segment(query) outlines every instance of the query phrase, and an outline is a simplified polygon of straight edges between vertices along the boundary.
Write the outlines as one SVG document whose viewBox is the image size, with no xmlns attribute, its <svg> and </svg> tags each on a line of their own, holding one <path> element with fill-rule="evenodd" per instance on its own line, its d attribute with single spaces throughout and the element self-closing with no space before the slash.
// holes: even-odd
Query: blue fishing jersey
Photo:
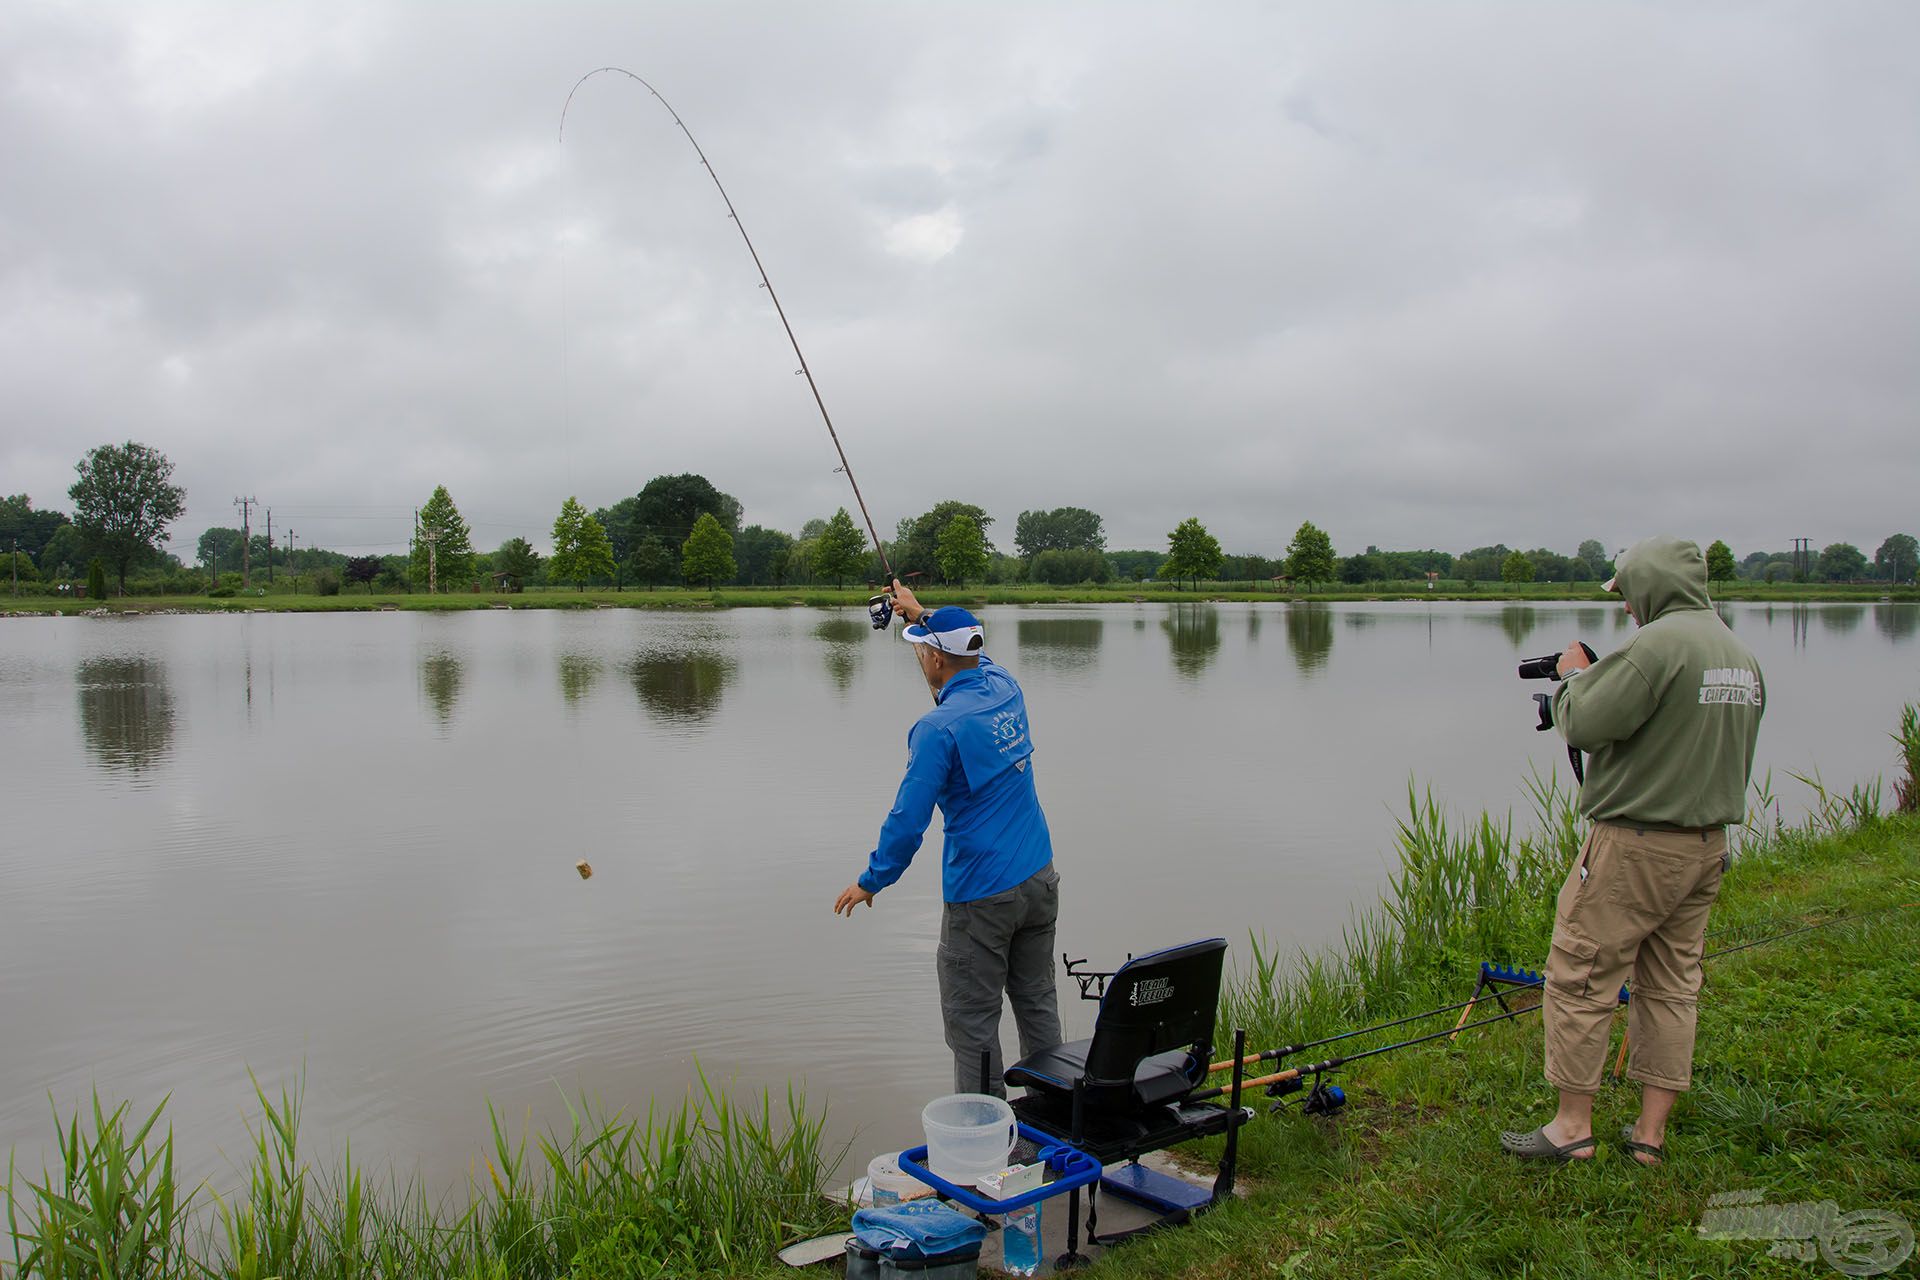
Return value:
<svg viewBox="0 0 1920 1280">
<path fill-rule="evenodd" d="M 875 894 L 898 880 L 921 845 L 936 803 L 944 817 L 943 896 L 947 902 L 967 902 L 1008 890 L 1040 871 L 1052 860 L 1050 834 L 1037 797 L 1032 766 L 1033 745 L 1022 692 L 1012 675 L 983 656 L 977 668 L 956 672 L 940 690 L 935 708 L 919 719 L 908 733 L 909 762 L 893 807 L 883 823 L 878 844 L 857 884 Z"/>
</svg>

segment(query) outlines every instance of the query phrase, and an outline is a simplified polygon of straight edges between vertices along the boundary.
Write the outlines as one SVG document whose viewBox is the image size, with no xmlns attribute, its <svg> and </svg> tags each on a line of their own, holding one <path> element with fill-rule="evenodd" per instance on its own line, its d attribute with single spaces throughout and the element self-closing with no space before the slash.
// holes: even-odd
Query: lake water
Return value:
<svg viewBox="0 0 1920 1280">
<path fill-rule="evenodd" d="M 245 1147 L 251 1071 L 272 1091 L 305 1075 L 305 1144 L 323 1162 L 350 1139 L 356 1156 L 451 1186 L 485 1148 L 487 1102 L 540 1128 L 582 1091 L 630 1111 L 681 1093 L 701 1069 L 750 1088 L 802 1080 L 861 1160 L 915 1138 L 920 1104 L 950 1086 L 933 979 L 938 830 L 901 883 L 847 922 L 829 907 L 863 865 L 904 763 L 904 733 L 929 700 L 906 645 L 872 632 L 859 612 L 756 609 L 687 615 L 629 611 L 11 619 L 0 622 L 0 772 L 7 800 L 0 860 L 0 1140 L 35 1174 L 52 1140 L 48 1095 L 65 1111 L 88 1096 L 168 1106 L 188 1170 L 223 1181 Z M 1541 733 L 1514 663 L 1584 637 L 1603 653 L 1629 633 L 1617 607 L 1421 604 L 1131 606 L 984 610 L 990 651 L 1024 682 L 1063 886 L 1060 947 L 1109 968 L 1127 953 L 1212 934 L 1314 948 L 1377 896 L 1410 777 L 1457 811 L 1525 809 L 1528 770 L 1568 772 L 1563 750 Z M 1841 788 L 1891 770 L 1899 704 L 1920 696 L 1920 605 L 1728 606 L 1723 613 L 1766 668 L 1769 700 L 1759 757 L 1791 814 L 1808 793 L 1786 773 L 1815 771 Z M 1092 1020 L 1068 984 L 1062 1007 L 1071 1036 Z"/>
</svg>

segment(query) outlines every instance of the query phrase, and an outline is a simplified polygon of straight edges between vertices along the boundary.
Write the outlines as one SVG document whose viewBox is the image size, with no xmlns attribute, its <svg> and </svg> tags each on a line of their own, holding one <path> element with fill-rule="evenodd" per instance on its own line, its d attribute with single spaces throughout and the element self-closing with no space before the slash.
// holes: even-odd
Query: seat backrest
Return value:
<svg viewBox="0 0 1920 1280">
<path fill-rule="evenodd" d="M 1203 1069 L 1211 1055 L 1226 946 L 1225 939 L 1209 939 L 1134 957 L 1107 981 L 1088 1050 L 1085 1079 L 1089 1086 L 1131 1086 L 1139 1063 L 1152 1055 L 1182 1049 L 1190 1051 L 1195 1069 Z"/>
</svg>

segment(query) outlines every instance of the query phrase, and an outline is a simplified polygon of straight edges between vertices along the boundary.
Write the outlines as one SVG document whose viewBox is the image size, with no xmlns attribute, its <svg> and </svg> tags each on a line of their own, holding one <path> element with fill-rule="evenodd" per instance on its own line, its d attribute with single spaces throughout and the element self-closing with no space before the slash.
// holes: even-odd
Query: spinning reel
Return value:
<svg viewBox="0 0 1920 1280">
<path fill-rule="evenodd" d="M 889 626 L 894 614 L 894 600 L 892 594 L 884 592 L 871 597 L 867 603 L 867 610 L 872 627 L 876 630 L 885 630 Z"/>
<path fill-rule="evenodd" d="M 1340 1086 L 1327 1084 L 1317 1073 L 1309 1090 L 1303 1078 L 1297 1077 L 1280 1081 L 1268 1087 L 1268 1096 L 1279 1099 L 1306 1089 L 1306 1095 L 1302 1102 L 1302 1114 L 1332 1117 L 1346 1106 L 1346 1095 Z M 1269 1106 L 1269 1113 L 1278 1113 L 1287 1103 L 1276 1101 Z"/>
</svg>

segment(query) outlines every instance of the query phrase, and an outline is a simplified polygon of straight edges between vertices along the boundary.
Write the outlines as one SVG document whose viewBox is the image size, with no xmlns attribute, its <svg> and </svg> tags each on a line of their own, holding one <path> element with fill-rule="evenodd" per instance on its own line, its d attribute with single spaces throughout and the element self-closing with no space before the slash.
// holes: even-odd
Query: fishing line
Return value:
<svg viewBox="0 0 1920 1280">
<path fill-rule="evenodd" d="M 606 72 L 618 73 L 642 85 L 664 108 L 689 141 L 718 191 L 761 277 L 761 287 L 767 291 L 800 365 L 798 373 L 804 376 L 832 440 L 841 464 L 839 470 L 845 474 L 854 494 L 890 586 L 894 573 L 811 370 L 757 251 L 725 188 L 697 140 L 677 112 L 658 90 L 642 77 L 624 68 L 607 66 L 589 72 L 580 78 L 569 92 L 560 117 L 559 138 L 563 142 L 567 112 L 580 87 L 593 77 Z M 876 619 L 876 626 L 885 625 Z"/>
</svg>

